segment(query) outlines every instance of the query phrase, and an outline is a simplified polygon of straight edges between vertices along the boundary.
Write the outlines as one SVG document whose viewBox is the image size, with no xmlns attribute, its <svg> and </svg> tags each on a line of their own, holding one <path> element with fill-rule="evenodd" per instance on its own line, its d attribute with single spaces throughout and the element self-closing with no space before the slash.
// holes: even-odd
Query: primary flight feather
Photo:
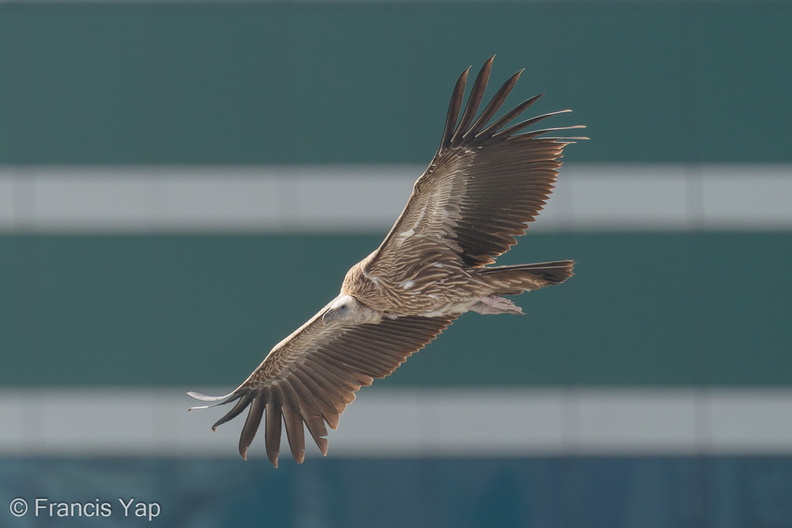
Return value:
<svg viewBox="0 0 792 528">
<path fill-rule="evenodd" d="M 358 389 L 392 373 L 408 357 L 428 344 L 460 315 L 471 310 L 480 314 L 522 313 L 521 309 L 504 297 L 563 282 L 571 276 L 574 262 L 567 260 L 535 264 L 492 266 L 496 257 L 507 251 L 541 211 L 553 188 L 564 147 L 580 137 L 546 137 L 549 132 L 583 127 L 575 126 L 523 131 L 535 123 L 567 110 L 549 113 L 511 124 L 541 96 L 534 96 L 493 120 L 522 72 L 513 75 L 478 113 L 490 75 L 494 56 L 485 63 L 475 80 L 464 111 L 462 105 L 469 67 L 455 84 L 439 148 L 426 171 L 418 178 L 405 208 L 378 249 L 347 271 L 339 295 L 297 330 L 274 347 L 255 371 L 232 393 L 218 398 L 190 392 L 192 397 L 217 404 L 236 404 L 213 425 L 213 429 L 249 409 L 240 437 L 239 451 L 244 459 L 263 419 L 266 451 L 270 462 L 277 467 L 283 424 L 294 460 L 304 461 L 306 429 L 324 455 L 327 451 L 327 426 L 335 430 L 346 406 L 352 402 Z"/>
</svg>

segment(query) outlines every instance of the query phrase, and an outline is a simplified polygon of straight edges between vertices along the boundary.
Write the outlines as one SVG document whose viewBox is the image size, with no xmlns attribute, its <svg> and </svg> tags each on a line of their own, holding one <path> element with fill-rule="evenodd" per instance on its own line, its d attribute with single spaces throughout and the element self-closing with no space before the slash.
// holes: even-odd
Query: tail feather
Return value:
<svg viewBox="0 0 792 528">
<path fill-rule="evenodd" d="M 560 284 L 573 275 L 574 261 L 565 260 L 560 261 L 479 268 L 479 273 L 484 276 L 488 276 L 492 280 L 496 295 L 502 295 L 517 294 L 527 290 L 532 290 L 551 285 Z"/>
</svg>

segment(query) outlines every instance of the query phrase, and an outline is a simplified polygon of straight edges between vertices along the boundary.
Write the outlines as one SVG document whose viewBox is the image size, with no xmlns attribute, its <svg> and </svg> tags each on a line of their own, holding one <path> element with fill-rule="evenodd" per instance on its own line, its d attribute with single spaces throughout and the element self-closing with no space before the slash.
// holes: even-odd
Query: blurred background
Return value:
<svg viewBox="0 0 792 528">
<path fill-rule="evenodd" d="M 117 501 L 159 505 L 151 525 L 211 527 L 259 526 L 320 527 L 792 527 L 792 327 L 789 306 L 792 289 L 792 84 L 792 2 L 738 1 L 321 1 L 168 1 L 66 2 L 0 2 L 0 526 L 124 526 L 145 522 Z M 326 459 L 313 446 L 301 467 L 284 455 L 277 471 L 265 459 L 263 442 L 254 442 L 248 462 L 237 457 L 241 418 L 210 432 L 222 409 L 191 412 L 187 389 L 224 395 L 244 379 L 269 349 L 336 295 L 344 272 L 378 245 L 437 147 L 453 83 L 464 68 L 497 54 L 489 96 L 517 69 L 526 69 L 508 104 L 545 92 L 531 113 L 573 108 L 547 125 L 587 124 L 591 140 L 568 146 L 556 193 L 532 230 L 500 263 L 576 259 L 578 275 L 563 285 L 520 297 L 527 317 L 466 315 L 390 377 L 362 390 L 331 436 Z M 65 516 L 36 507 L 36 500 L 82 505 Z M 86 503 L 111 503 L 110 516 L 91 516 Z M 30 510 L 21 514 L 14 498 L 26 499 Z"/>
</svg>

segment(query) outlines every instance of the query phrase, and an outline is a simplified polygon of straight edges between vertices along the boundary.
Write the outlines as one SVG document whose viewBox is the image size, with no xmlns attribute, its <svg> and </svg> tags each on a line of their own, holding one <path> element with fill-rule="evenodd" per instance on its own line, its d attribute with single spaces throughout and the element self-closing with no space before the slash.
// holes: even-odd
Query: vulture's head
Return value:
<svg viewBox="0 0 792 528">
<path fill-rule="evenodd" d="M 381 315 L 376 311 L 368 307 L 352 296 L 341 294 L 329 304 L 322 316 L 322 320 L 323 324 L 328 325 L 338 323 L 342 325 L 351 325 L 369 323 L 376 323 L 380 321 Z"/>
</svg>

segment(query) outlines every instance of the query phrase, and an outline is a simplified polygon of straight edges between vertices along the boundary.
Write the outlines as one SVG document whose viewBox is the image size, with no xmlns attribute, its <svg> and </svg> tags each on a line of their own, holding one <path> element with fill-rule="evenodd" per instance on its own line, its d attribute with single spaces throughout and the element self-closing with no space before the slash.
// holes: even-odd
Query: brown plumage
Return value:
<svg viewBox="0 0 792 528">
<path fill-rule="evenodd" d="M 504 297 L 562 282 L 572 275 L 572 260 L 510 266 L 487 266 L 511 247 L 540 212 L 552 190 L 565 146 L 578 138 L 546 138 L 547 133 L 581 126 L 542 129 L 521 133 L 525 128 L 562 111 L 546 114 L 509 125 L 541 96 L 532 97 L 492 122 L 522 72 L 518 72 L 507 81 L 477 117 L 494 58 L 485 63 L 475 81 L 464 112 L 462 102 L 469 69 L 462 73 L 454 89 L 439 149 L 425 173 L 417 180 L 404 210 L 378 249 L 350 269 L 342 284 L 340 295 L 274 348 L 255 371 L 231 394 L 217 398 L 190 392 L 197 399 L 225 404 L 236 402 L 229 412 L 214 424 L 213 429 L 249 409 L 240 437 L 239 452 L 244 457 L 265 415 L 265 446 L 270 461 L 277 467 L 283 423 L 294 460 L 302 463 L 305 453 L 305 427 L 323 454 L 327 454 L 327 424 L 335 430 L 340 416 L 359 388 L 392 373 L 407 357 L 424 347 L 465 311 L 485 314 L 504 313 L 522 314 L 522 310 Z"/>
</svg>

